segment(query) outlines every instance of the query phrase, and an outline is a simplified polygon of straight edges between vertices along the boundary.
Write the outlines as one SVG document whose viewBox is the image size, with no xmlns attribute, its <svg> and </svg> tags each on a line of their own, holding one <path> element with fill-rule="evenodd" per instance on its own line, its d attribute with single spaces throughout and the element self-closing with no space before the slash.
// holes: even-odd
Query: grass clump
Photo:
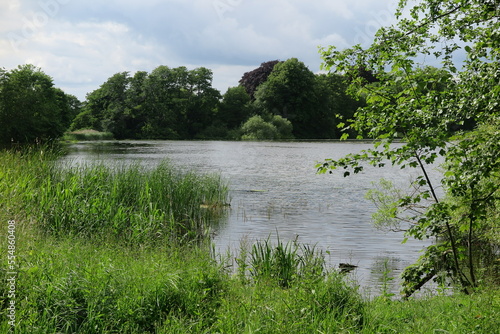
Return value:
<svg viewBox="0 0 500 334">
<path fill-rule="evenodd" d="M 100 132 L 95 130 L 89 129 L 83 129 L 81 130 L 73 131 L 65 133 L 63 139 L 70 141 L 93 141 L 106 140 L 110 140 L 114 139 L 113 133 L 108 132 Z"/>
<path fill-rule="evenodd" d="M 163 240 L 172 241 L 201 239 L 207 233 L 211 221 L 215 220 L 216 214 L 214 210 L 203 209 L 204 202 L 213 204 L 226 203 L 227 189 L 216 176 L 198 176 L 192 173 L 181 174 L 175 172 L 166 161 L 152 170 L 136 165 L 124 167 L 111 167 L 104 164 L 63 168 L 52 168 L 51 172 L 41 183 L 37 193 L 32 199 L 40 207 L 35 218 L 45 231 L 54 235 L 69 235 L 95 238 L 109 236 L 134 244 Z"/>
<path fill-rule="evenodd" d="M 320 279 L 324 278 L 325 272 L 325 263 L 323 254 L 309 245 L 300 243 L 296 240 L 285 243 L 278 237 L 277 244 L 273 245 L 269 237 L 265 240 L 259 240 L 253 244 L 248 257 L 246 250 L 241 251 L 241 255 L 237 260 L 239 275 L 244 281 L 248 275 L 255 281 L 268 280 L 277 283 L 279 287 L 287 288 L 298 280 Z"/>
</svg>

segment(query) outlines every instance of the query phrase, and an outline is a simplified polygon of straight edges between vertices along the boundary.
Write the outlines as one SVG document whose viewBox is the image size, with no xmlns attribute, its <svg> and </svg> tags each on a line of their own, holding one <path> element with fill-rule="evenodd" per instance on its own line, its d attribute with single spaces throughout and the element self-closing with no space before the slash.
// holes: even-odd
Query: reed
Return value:
<svg viewBox="0 0 500 334">
<path fill-rule="evenodd" d="M 256 280 L 271 280 L 277 282 L 279 286 L 286 288 L 293 284 L 297 280 L 320 280 L 324 278 L 325 272 L 325 262 L 322 252 L 316 251 L 315 247 L 300 243 L 296 240 L 285 243 L 278 236 L 276 245 L 273 245 L 269 238 L 257 241 L 252 247 L 250 255 L 249 264 L 244 263 L 244 259 L 239 259 L 238 264 L 249 268 L 250 275 Z"/>
<path fill-rule="evenodd" d="M 111 237 L 134 244 L 151 243 L 162 241 L 197 240 L 204 237 L 210 224 L 216 221 L 218 212 L 202 209 L 203 203 L 210 203 L 215 206 L 221 203 L 226 203 L 227 189 L 218 176 L 199 176 L 192 173 L 179 174 L 167 162 L 163 162 L 152 170 L 139 165 L 125 166 L 109 166 L 102 164 L 52 168 L 50 174 L 43 181 L 32 203 L 38 205 L 39 211 L 36 218 L 43 230 L 54 235 L 69 235 L 89 238 L 104 237 Z"/>
</svg>

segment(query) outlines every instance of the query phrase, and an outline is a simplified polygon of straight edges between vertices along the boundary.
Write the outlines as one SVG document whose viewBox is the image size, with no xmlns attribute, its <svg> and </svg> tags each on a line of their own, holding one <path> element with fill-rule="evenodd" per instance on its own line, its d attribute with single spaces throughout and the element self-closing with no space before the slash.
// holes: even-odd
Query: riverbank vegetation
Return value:
<svg viewBox="0 0 500 334">
<path fill-rule="evenodd" d="M 91 129 L 82 129 L 75 131 L 69 131 L 65 133 L 62 139 L 66 141 L 85 141 L 106 140 L 113 140 L 114 138 L 112 133 L 108 132 L 101 132 Z"/>
<path fill-rule="evenodd" d="M 210 229 L 225 208 L 214 204 L 227 202 L 225 185 L 217 177 L 175 172 L 167 163 L 154 168 L 95 165 L 73 167 L 63 166 L 56 159 L 59 154 L 39 148 L 22 151 L 4 151 L 0 153 L 0 194 L 3 199 L 0 209 L 0 218 L 5 222 L 15 219 L 15 268 L 8 267 L 6 261 L 2 261 L 0 295 L 1 332 L 11 329 L 8 307 L 15 301 L 15 331 L 21 333 L 73 332 L 88 333 L 237 333 L 247 332 L 284 333 L 339 332 L 351 333 L 424 332 L 438 330 L 461 332 L 491 333 L 498 328 L 500 300 L 496 291 L 477 292 L 468 297 L 460 294 L 404 301 L 391 300 L 386 293 L 373 299 L 364 298 L 354 283 L 332 268 L 327 268 L 321 251 L 296 241 L 272 243 L 267 239 L 243 246 L 238 255 L 217 255 L 210 245 Z M 1 258 L 8 259 L 7 238 L 2 237 Z M 15 296 L 7 281 L 15 271 Z M 2 224 L 1 235 L 7 235 L 7 224 Z"/>
<path fill-rule="evenodd" d="M 334 160 L 327 160 L 318 166 L 320 172 L 342 168 L 345 176 L 362 171 L 364 163 L 379 167 L 389 164 L 403 168 L 418 168 L 422 173 L 403 192 L 389 188 L 371 198 L 383 206 L 375 218 L 384 227 L 405 229 L 408 238 L 424 239 L 431 238 L 435 241 L 415 264 L 407 268 L 403 274 L 405 295 L 410 296 L 430 280 L 457 286 L 465 293 L 473 293 L 486 279 L 499 286 L 500 207 L 500 132 L 499 85 L 500 61 L 498 3 L 479 1 L 423 1 L 408 9 L 406 1 L 400 1 L 398 15 L 409 9 L 412 17 L 402 19 L 394 26 L 380 29 L 373 44 L 366 49 L 359 45 L 338 52 L 334 46 L 322 50 L 326 68 L 343 73 L 352 78 L 349 90 L 352 94 L 364 96 L 366 103 L 345 126 L 352 128 L 363 138 L 375 139 L 375 148 Z M 444 175 L 440 183 L 432 182 L 428 172 L 439 161 Z M 427 57 L 433 57 L 443 65 L 438 71 L 420 62 Z M 377 82 L 369 82 L 357 71 L 361 66 L 374 74 Z M 455 61 L 458 55 L 467 57 L 460 64 Z M 402 145 L 391 145 L 395 139 L 402 139 Z"/>
</svg>

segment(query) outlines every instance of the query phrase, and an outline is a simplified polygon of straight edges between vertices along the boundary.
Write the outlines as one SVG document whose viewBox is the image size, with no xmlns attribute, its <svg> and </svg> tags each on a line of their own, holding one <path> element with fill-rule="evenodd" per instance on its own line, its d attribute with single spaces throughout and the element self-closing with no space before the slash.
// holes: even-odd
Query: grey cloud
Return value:
<svg viewBox="0 0 500 334">
<path fill-rule="evenodd" d="M 392 14 L 387 10 L 388 2 L 365 0 L 336 1 L 330 0 L 193 0 L 189 1 L 181 0 L 43 0 L 39 1 L 17 0 L 20 5 L 13 13 L 0 13 L 0 21 L 6 15 L 16 17 L 3 22 L 17 22 L 36 13 L 45 13 L 49 19 L 46 25 L 40 27 L 20 52 L 0 52 L 0 66 L 14 66 L 26 60 L 35 59 L 38 64 L 47 66 L 46 72 L 71 90 L 81 87 L 78 93 L 68 92 L 83 97 L 83 89 L 96 88 L 108 77 L 117 72 L 124 71 L 151 70 L 158 65 L 198 67 L 205 66 L 214 70 L 214 82 L 221 91 L 225 91 L 228 85 L 236 85 L 243 73 L 258 66 L 265 61 L 295 57 L 307 64 L 311 70 L 317 71 L 321 62 L 317 48 L 325 43 L 334 43 L 341 48 L 373 38 L 372 30 L 388 22 Z M 12 23 L 12 29 L 18 31 L 23 27 Z M 41 7 L 40 3 L 53 5 L 46 10 Z M 9 27 L 1 27 L 0 32 L 9 31 Z M 7 42 L 0 36 L 0 46 Z"/>
</svg>

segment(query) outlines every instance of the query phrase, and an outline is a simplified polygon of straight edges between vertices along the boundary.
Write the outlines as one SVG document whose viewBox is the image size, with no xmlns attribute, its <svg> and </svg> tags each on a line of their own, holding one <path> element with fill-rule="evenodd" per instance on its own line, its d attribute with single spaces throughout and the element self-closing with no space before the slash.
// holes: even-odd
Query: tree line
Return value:
<svg viewBox="0 0 500 334">
<path fill-rule="evenodd" d="M 87 94 L 85 101 L 81 103 L 76 97 L 69 95 L 54 87 L 51 78 L 32 65 L 25 65 L 9 72 L 2 70 L 0 85 L 1 92 L 0 117 L 3 130 L 2 141 L 31 142 L 37 138 L 57 138 L 67 130 L 91 129 L 112 133 L 116 139 L 228 139 L 232 140 L 287 139 L 331 139 L 341 137 L 337 126 L 342 118 L 351 118 L 358 107 L 364 105 L 362 100 L 354 99 L 345 93 L 348 83 L 345 76 L 334 74 L 315 74 L 296 58 L 283 61 L 270 61 L 243 75 L 237 87 L 231 87 L 223 94 L 212 86 L 213 75 L 211 70 L 203 67 L 190 70 L 183 66 L 175 68 L 161 65 L 150 72 L 140 71 L 133 74 L 126 72 L 117 73 L 112 76 L 97 89 Z"/>
<path fill-rule="evenodd" d="M 243 75 L 239 86 L 229 88 L 223 95 L 212 87 L 212 71 L 203 67 L 192 70 L 182 66 L 175 68 L 160 65 L 150 73 L 140 71 L 131 76 L 129 72 L 116 73 L 95 91 L 89 93 L 81 112 L 73 122 L 72 129 L 87 128 L 111 132 L 118 139 L 234 139 L 339 138 L 336 125 L 339 114 L 350 118 L 361 103 L 345 94 L 346 80 L 341 75 L 326 74 L 316 75 L 297 59 L 293 58 L 286 61 L 275 61 L 264 63 L 258 68 Z"/>
</svg>

